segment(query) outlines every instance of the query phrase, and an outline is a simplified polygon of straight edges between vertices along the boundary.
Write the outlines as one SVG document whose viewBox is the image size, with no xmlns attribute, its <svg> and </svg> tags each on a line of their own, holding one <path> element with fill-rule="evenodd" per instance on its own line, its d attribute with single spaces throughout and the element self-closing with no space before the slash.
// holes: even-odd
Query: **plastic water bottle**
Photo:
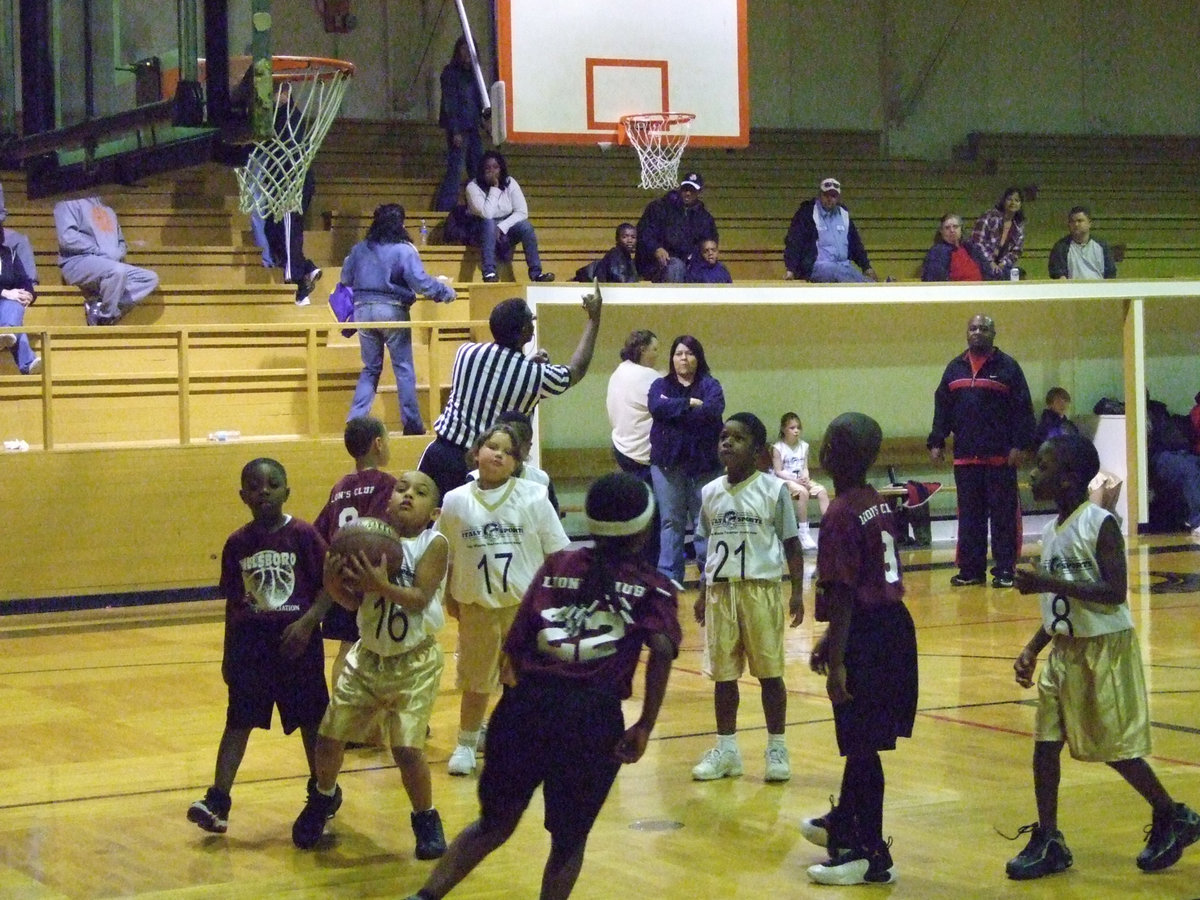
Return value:
<svg viewBox="0 0 1200 900">
<path fill-rule="evenodd" d="M 426 222 L 423 218 L 420 223 L 420 228 L 419 232 L 420 238 L 420 246 L 426 246 L 428 242 L 428 228 Z"/>
<path fill-rule="evenodd" d="M 240 431 L 232 430 L 218 430 L 208 434 L 208 440 L 211 442 L 228 442 L 240 438 Z"/>
<path fill-rule="evenodd" d="M 1020 280 L 1020 269 L 1014 266 L 1010 271 L 1010 280 L 1015 282 Z"/>
</svg>

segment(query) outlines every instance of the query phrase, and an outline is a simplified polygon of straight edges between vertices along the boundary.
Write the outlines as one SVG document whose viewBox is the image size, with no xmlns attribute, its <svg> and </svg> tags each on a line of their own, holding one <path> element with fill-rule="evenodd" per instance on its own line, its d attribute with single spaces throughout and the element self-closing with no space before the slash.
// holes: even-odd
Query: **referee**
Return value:
<svg viewBox="0 0 1200 900">
<path fill-rule="evenodd" d="M 488 321 L 494 342 L 465 344 L 456 352 L 448 401 L 433 427 L 436 438 L 424 451 L 418 467 L 435 481 L 443 497 L 447 492 L 468 482 L 469 469 L 466 455 L 477 437 L 503 412 L 515 410 L 529 416 L 542 397 L 561 394 L 584 377 L 592 359 L 600 324 L 602 300 L 598 286 L 582 300 L 588 319 L 569 364 L 553 365 L 544 349 L 527 358 L 521 350 L 533 337 L 533 314 L 523 298 L 505 299 L 493 309 Z"/>
</svg>

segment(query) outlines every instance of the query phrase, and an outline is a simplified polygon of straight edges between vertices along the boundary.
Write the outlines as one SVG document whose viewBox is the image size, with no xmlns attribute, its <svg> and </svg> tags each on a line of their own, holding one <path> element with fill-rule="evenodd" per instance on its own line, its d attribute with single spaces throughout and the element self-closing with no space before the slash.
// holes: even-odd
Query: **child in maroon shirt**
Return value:
<svg viewBox="0 0 1200 900">
<path fill-rule="evenodd" d="M 515 686 L 507 687 L 489 722 L 487 756 L 479 781 L 480 817 L 455 839 L 422 889 L 413 896 L 417 900 L 441 898 L 511 836 L 539 784 L 543 787 L 546 829 L 551 833 L 551 848 L 542 880 L 542 897 L 568 897 L 581 868 L 587 837 L 622 763 L 635 763 L 643 754 L 663 698 L 671 665 L 681 639 L 675 592 L 667 579 L 639 558 L 653 515 L 654 501 L 646 484 L 634 476 L 619 472 L 599 478 L 587 493 L 586 516 L 596 547 L 557 552 L 546 559 L 524 597 L 504 646 L 518 678 Z M 642 646 L 650 646 L 641 718 L 626 729 L 620 702 L 629 697 Z"/>
<path fill-rule="evenodd" d="M 837 495 L 822 519 L 818 552 L 816 619 L 830 624 L 812 651 L 811 668 L 826 677 L 827 692 L 832 702 L 837 742 L 845 763 L 838 804 L 826 816 L 803 820 L 800 830 L 808 840 L 830 849 L 830 859 L 806 870 L 814 882 L 828 884 L 888 883 L 894 880 L 893 862 L 882 832 L 884 777 L 879 751 L 895 749 L 897 737 L 911 737 L 917 706 L 917 655 L 914 623 L 904 603 L 895 524 L 891 507 L 864 478 L 878 453 L 883 435 L 876 421 L 858 413 L 846 413 L 831 421 L 821 446 L 820 463 L 833 479 Z"/>
<path fill-rule="evenodd" d="M 311 776 L 315 774 L 314 755 L 317 730 L 328 701 L 319 622 L 330 600 L 315 601 L 322 589 L 325 544 L 312 525 L 284 514 L 282 508 L 289 494 L 285 469 L 274 459 L 260 458 L 247 463 L 242 471 L 240 497 L 252 512 L 253 520 L 228 537 L 222 555 L 221 589 L 227 603 L 222 676 L 228 687 L 228 707 L 225 727 L 218 750 L 214 783 L 189 809 L 186 817 L 207 832 L 226 833 L 231 802 L 230 792 L 253 728 L 271 728 L 273 708 L 277 705 L 286 735 L 300 728 Z M 315 778 L 309 777 L 309 792 L 315 790 Z"/>
</svg>

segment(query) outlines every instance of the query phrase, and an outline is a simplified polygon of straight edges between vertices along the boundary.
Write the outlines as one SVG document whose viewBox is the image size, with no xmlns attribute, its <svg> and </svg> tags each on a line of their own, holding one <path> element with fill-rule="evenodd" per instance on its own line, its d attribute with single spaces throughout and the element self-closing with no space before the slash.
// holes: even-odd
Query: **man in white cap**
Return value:
<svg viewBox="0 0 1200 900">
<path fill-rule="evenodd" d="M 703 240 L 719 241 L 717 227 L 714 220 L 701 199 L 704 182 L 700 173 L 692 172 L 685 175 L 678 189 L 648 203 L 637 226 L 636 266 L 642 278 L 655 282 L 684 282 L 688 259 L 698 253 Z"/>
<path fill-rule="evenodd" d="M 848 209 L 841 202 L 841 185 L 837 179 L 830 177 L 821 180 L 817 197 L 802 203 L 793 218 L 786 237 L 784 255 L 785 279 L 802 279 L 814 282 L 873 282 L 878 280 Z"/>
</svg>

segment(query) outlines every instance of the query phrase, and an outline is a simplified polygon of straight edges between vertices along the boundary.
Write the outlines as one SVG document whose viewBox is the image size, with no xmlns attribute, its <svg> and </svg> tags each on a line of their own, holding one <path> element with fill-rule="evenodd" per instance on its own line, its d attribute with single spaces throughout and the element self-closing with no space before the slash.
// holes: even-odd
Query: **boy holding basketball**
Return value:
<svg viewBox="0 0 1200 900">
<path fill-rule="evenodd" d="M 342 797 L 337 782 L 347 741 L 360 741 L 380 722 L 412 805 L 411 823 L 416 839 L 417 859 L 440 858 L 446 848 L 440 816 L 433 804 L 430 772 L 423 751 L 427 725 L 443 669 L 443 657 L 435 632 L 445 623 L 441 600 L 449 553 L 447 537 L 427 527 L 440 516 L 440 495 L 433 481 L 426 474 L 412 470 L 397 480 L 387 518 L 396 531 L 397 550 L 404 558 L 398 574 L 389 578 L 389 559 L 373 564 L 363 553 L 347 558 L 330 551 L 324 566 L 325 588 L 339 605 L 356 612 L 360 638 L 350 649 L 321 725 L 316 747 L 316 785 L 293 827 L 293 843 L 306 850 L 315 846 Z"/>
<path fill-rule="evenodd" d="M 917 707 L 918 677 L 915 625 L 905 603 L 897 548 L 897 532 L 891 507 L 865 479 L 881 447 L 882 431 L 874 419 L 859 413 L 843 413 L 829 424 L 820 449 L 820 466 L 833 477 L 836 495 L 823 518 L 818 545 L 816 619 L 830 624 L 811 651 L 810 668 L 826 677 L 826 690 L 832 705 L 838 750 L 845 759 L 838 803 L 827 815 L 803 820 L 800 830 L 806 839 L 829 850 L 829 859 L 806 870 L 811 881 L 830 885 L 887 884 L 895 877 L 888 841 L 883 838 L 884 773 L 879 752 L 895 749 L 898 737 L 911 737 Z"/>
<path fill-rule="evenodd" d="M 286 734 L 300 728 L 310 773 L 308 792 L 315 790 L 315 750 L 317 730 L 329 698 L 324 678 L 324 658 L 319 623 L 330 601 L 320 599 L 326 545 L 313 526 L 282 512 L 290 492 L 284 467 L 274 459 L 260 458 L 247 463 L 242 471 L 240 496 L 254 519 L 231 535 L 223 548 L 220 590 L 227 601 L 222 676 L 229 689 L 226 723 L 218 750 L 214 782 L 204 797 L 190 806 L 186 817 L 207 832 L 226 833 L 231 803 L 230 792 L 253 728 L 270 729 L 276 705 Z"/>
<path fill-rule="evenodd" d="M 1034 731 L 1033 773 L 1038 822 L 1020 830 L 1031 835 L 1028 845 L 1005 866 L 1009 879 L 1028 880 L 1063 871 L 1074 862 L 1057 823 L 1060 756 L 1065 742 L 1075 759 L 1106 762 L 1152 806 L 1152 824 L 1136 865 L 1145 872 L 1165 869 L 1179 860 L 1185 848 L 1200 839 L 1200 816 L 1184 804 L 1174 802 L 1144 757 L 1150 754 L 1150 720 L 1140 652 L 1127 599 L 1127 571 L 1124 542 L 1114 514 L 1088 500 L 1088 485 L 1099 470 L 1098 454 L 1092 442 L 1074 433 L 1048 439 L 1039 449 L 1031 479 L 1032 494 L 1039 500 L 1055 500 L 1058 516 L 1043 533 L 1041 561 L 1037 569 L 1018 569 L 1014 580 L 1021 594 L 1040 593 L 1042 622 L 1014 663 L 1017 684 L 1032 688 L 1037 657 L 1048 644 L 1052 648 L 1037 680 L 1038 702 Z"/>
</svg>

